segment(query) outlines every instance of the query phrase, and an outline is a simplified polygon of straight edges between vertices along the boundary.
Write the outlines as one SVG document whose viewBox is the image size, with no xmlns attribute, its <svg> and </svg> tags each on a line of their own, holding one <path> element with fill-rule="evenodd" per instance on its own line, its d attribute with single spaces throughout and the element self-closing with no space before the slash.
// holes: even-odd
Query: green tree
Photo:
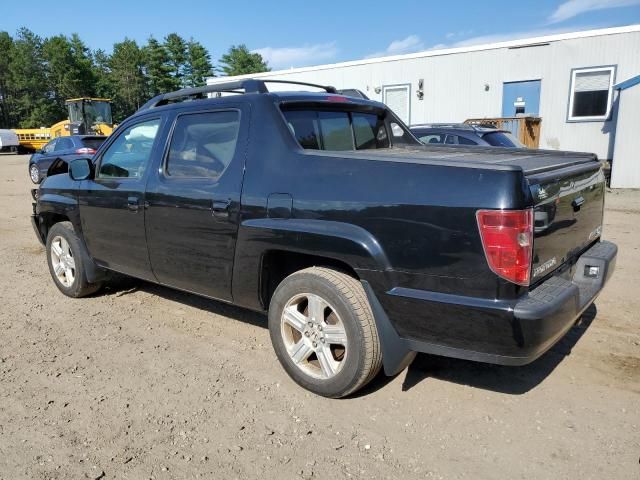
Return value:
<svg viewBox="0 0 640 480">
<path fill-rule="evenodd" d="M 143 49 L 144 57 L 145 71 L 148 87 L 148 92 L 151 97 L 159 94 L 174 90 L 178 87 L 174 78 L 171 74 L 173 68 L 169 63 L 169 54 L 165 46 L 161 44 L 155 38 L 150 37 L 146 45 Z"/>
<path fill-rule="evenodd" d="M 145 79 L 143 73 L 143 53 L 135 41 L 126 38 L 122 42 L 114 44 L 113 53 L 110 58 L 109 65 L 110 71 L 108 77 L 113 88 L 114 93 L 113 97 L 114 103 L 114 115 L 119 121 L 135 112 L 142 104 L 146 98 L 145 91 Z"/>
<path fill-rule="evenodd" d="M 65 118 L 66 114 L 64 99 L 75 97 L 81 88 L 80 85 L 81 81 L 75 66 L 71 45 L 65 36 L 59 35 L 45 39 L 42 45 L 42 56 L 45 63 L 45 71 L 47 86 L 47 97 L 49 98 L 51 107 L 57 120 Z"/>
<path fill-rule="evenodd" d="M 57 120 L 55 103 L 50 100 L 47 85 L 46 67 L 42 52 L 43 42 L 41 38 L 26 28 L 21 28 L 16 35 L 13 46 L 13 53 L 9 66 L 9 76 L 14 98 L 13 107 L 18 126 L 25 128 L 32 128 L 49 125 Z"/>
<path fill-rule="evenodd" d="M 168 57 L 168 61 L 174 81 L 174 89 L 184 86 L 183 78 L 184 76 L 184 69 L 187 58 L 187 45 L 183 38 L 174 32 L 165 37 L 164 44 Z"/>
<path fill-rule="evenodd" d="M 0 52 L 3 52 L 0 56 L 0 128 L 7 128 L 11 126 L 13 121 L 12 108 L 12 98 L 10 90 L 11 86 L 10 73 L 10 64 L 14 54 L 13 50 L 14 46 L 13 38 L 5 31 L 0 31 Z"/>
<path fill-rule="evenodd" d="M 82 96 L 91 96 L 95 95 L 96 85 L 96 79 L 94 65 L 94 60 L 91 51 L 75 32 L 69 40 L 76 70 L 79 77 L 78 82 L 79 88 L 78 93 Z"/>
<path fill-rule="evenodd" d="M 111 98 L 114 96 L 114 89 L 111 76 L 110 57 L 104 50 L 100 49 L 94 51 L 92 55 L 93 59 L 92 69 L 95 80 L 95 92 L 98 97 Z"/>
<path fill-rule="evenodd" d="M 233 45 L 226 54 L 223 55 L 220 60 L 220 68 L 226 75 L 230 76 L 271 71 L 270 69 L 260 54 L 250 52 L 244 43 L 240 45 Z"/>
<path fill-rule="evenodd" d="M 184 83 L 186 87 L 196 87 L 206 85 L 206 77 L 214 76 L 210 55 L 206 48 L 198 42 L 190 39 L 187 45 L 187 58 L 184 71 L 185 72 Z"/>
</svg>

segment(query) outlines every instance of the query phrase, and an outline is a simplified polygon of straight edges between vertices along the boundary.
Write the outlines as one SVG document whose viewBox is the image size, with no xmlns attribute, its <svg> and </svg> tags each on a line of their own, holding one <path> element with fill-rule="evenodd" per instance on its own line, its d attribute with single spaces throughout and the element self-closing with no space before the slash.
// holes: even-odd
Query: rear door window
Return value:
<svg viewBox="0 0 640 480">
<path fill-rule="evenodd" d="M 69 138 L 62 137 L 58 139 L 58 141 L 55 146 L 54 151 L 59 152 L 57 151 L 69 150 L 74 148 L 73 141 Z"/>
<path fill-rule="evenodd" d="M 58 141 L 58 139 L 53 139 L 55 140 L 52 140 L 43 147 L 42 151 L 46 154 L 52 153 Z"/>
<path fill-rule="evenodd" d="M 427 135 L 423 135 L 419 137 L 420 141 L 426 144 L 442 144 L 444 143 L 445 135 L 443 134 L 429 134 Z"/>
<path fill-rule="evenodd" d="M 506 132 L 493 132 L 491 133 L 485 134 L 482 138 L 488 143 L 493 146 L 502 147 L 507 147 L 524 148 L 524 145 L 510 133 Z"/>
<path fill-rule="evenodd" d="M 232 161 L 235 151 L 238 137 L 240 122 L 240 115 L 238 111 L 217 111 L 200 113 L 186 114 L 178 116 L 174 128 L 166 164 L 166 174 L 171 177 L 205 178 L 216 179 L 220 177 Z"/>
<path fill-rule="evenodd" d="M 336 111 L 286 110 L 283 113 L 290 129 L 301 146 L 306 149 L 327 150 L 337 151 L 388 148 L 389 141 L 384 120 L 376 114 L 358 112 Z"/>
</svg>

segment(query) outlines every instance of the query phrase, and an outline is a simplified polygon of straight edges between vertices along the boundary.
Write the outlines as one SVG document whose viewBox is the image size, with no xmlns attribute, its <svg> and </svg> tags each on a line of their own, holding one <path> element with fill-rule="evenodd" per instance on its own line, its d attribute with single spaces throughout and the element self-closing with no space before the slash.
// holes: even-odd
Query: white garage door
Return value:
<svg viewBox="0 0 640 480">
<path fill-rule="evenodd" d="M 409 124 L 410 112 L 410 85 L 396 85 L 392 86 L 383 86 L 383 101 L 404 123 Z"/>
</svg>

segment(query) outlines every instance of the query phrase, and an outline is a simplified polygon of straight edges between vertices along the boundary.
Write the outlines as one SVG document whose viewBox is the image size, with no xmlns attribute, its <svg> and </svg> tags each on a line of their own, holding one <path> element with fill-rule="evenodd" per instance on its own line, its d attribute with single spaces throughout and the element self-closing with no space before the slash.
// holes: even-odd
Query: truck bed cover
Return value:
<svg viewBox="0 0 640 480">
<path fill-rule="evenodd" d="M 542 173 L 571 166 L 593 163 L 595 167 L 598 162 L 597 156 L 590 153 L 517 149 L 486 147 L 466 147 L 426 146 L 396 146 L 388 149 L 349 151 L 309 151 L 309 153 L 352 158 L 357 158 L 382 161 L 391 161 L 411 163 L 437 164 L 471 168 L 483 168 L 497 170 L 521 170 L 527 175 Z"/>
</svg>

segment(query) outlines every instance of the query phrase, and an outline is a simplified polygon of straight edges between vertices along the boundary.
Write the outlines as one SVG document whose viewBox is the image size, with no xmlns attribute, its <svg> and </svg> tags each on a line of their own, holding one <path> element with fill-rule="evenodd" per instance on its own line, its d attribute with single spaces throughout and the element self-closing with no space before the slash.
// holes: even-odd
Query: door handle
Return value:
<svg viewBox="0 0 640 480">
<path fill-rule="evenodd" d="M 127 202 L 127 206 L 130 211 L 136 213 L 138 212 L 140 206 L 139 203 L 139 198 L 137 197 L 128 197 Z"/>
<path fill-rule="evenodd" d="M 211 208 L 213 216 L 220 219 L 227 219 L 229 215 L 229 211 L 231 204 L 231 199 L 227 199 L 225 200 L 212 200 L 212 206 Z"/>
<path fill-rule="evenodd" d="M 581 206 L 585 203 L 585 199 L 581 196 L 578 196 L 580 197 L 575 198 L 572 203 L 572 206 L 575 212 L 577 212 L 579 211 Z"/>
</svg>

